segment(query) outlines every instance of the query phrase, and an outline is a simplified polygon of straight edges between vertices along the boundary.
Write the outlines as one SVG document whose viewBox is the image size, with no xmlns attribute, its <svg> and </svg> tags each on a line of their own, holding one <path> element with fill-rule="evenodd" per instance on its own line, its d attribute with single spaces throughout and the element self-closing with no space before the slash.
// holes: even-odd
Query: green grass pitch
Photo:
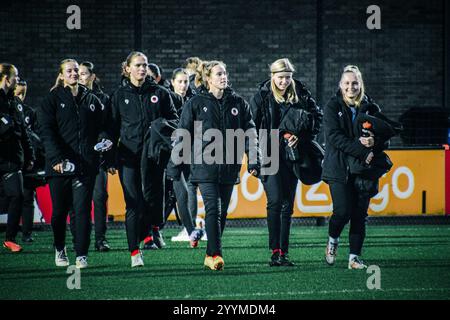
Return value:
<svg viewBox="0 0 450 320">
<path fill-rule="evenodd" d="M 221 273 L 202 269 L 206 243 L 202 241 L 197 249 L 191 249 L 187 242 L 171 242 L 170 237 L 179 231 L 174 229 L 164 230 L 167 247 L 162 250 L 144 252 L 145 267 L 131 270 L 124 230 L 109 230 L 107 235 L 113 250 L 104 254 L 91 250 L 89 257 L 89 268 L 81 270 L 80 289 L 68 290 L 67 285 L 67 268 L 55 268 L 51 232 L 36 232 L 34 244 L 24 246 L 24 251 L 19 254 L 11 254 L 4 249 L 0 250 L 0 299 L 127 299 L 211 299 L 215 300 L 278 299 L 450 299 L 450 225 L 412 225 L 408 226 L 369 226 L 362 259 L 369 265 L 377 265 L 380 269 L 380 289 L 368 290 L 367 283 L 372 275 L 363 270 L 348 270 L 348 229 L 344 230 L 338 252 L 338 261 L 332 268 L 324 263 L 324 255 L 327 227 L 292 227 L 290 257 L 296 263 L 295 267 L 269 267 L 270 252 L 267 247 L 268 237 L 266 228 L 227 228 L 223 237 L 223 248 L 225 267 Z M 71 263 L 75 260 L 74 252 L 69 249 L 68 253 Z"/>
</svg>

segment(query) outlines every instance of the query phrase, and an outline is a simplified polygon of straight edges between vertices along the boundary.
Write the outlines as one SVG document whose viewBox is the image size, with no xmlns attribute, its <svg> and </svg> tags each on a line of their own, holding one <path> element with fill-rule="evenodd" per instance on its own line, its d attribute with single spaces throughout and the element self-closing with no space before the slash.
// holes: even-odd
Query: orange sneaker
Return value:
<svg viewBox="0 0 450 320">
<path fill-rule="evenodd" d="M 209 269 L 214 270 L 220 271 L 223 270 L 224 265 L 224 261 L 222 257 L 217 255 L 215 256 L 208 256 L 208 254 L 205 258 L 204 262 L 204 266 Z"/>
<path fill-rule="evenodd" d="M 3 243 L 3 247 L 9 250 L 14 253 L 22 251 L 22 247 L 16 243 L 12 241 L 4 241 Z"/>
</svg>

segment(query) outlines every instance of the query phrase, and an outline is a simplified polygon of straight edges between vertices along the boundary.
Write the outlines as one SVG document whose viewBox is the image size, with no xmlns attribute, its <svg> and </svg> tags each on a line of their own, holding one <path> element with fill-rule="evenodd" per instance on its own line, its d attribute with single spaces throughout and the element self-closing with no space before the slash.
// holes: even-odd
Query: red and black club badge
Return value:
<svg viewBox="0 0 450 320">
<path fill-rule="evenodd" d="M 157 103 L 159 100 L 159 99 L 156 95 L 152 95 L 150 99 L 153 104 Z"/>
</svg>

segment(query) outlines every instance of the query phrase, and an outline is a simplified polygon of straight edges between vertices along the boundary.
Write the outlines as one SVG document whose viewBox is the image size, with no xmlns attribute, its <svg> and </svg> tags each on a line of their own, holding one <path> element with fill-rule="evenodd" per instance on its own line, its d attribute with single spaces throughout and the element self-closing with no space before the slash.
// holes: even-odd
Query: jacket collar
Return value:
<svg viewBox="0 0 450 320">
<path fill-rule="evenodd" d="M 213 100 L 217 100 L 214 96 L 214 95 L 209 92 L 206 87 L 202 85 L 198 89 L 198 95 L 200 95 L 206 98 Z M 222 98 L 224 101 L 235 94 L 234 90 L 230 87 L 227 87 L 224 91 L 223 97 Z"/>
<path fill-rule="evenodd" d="M 139 94 L 144 94 L 142 93 L 148 92 L 151 87 L 156 87 L 157 85 L 152 78 L 147 76 L 145 79 L 144 83 L 139 87 L 134 86 L 129 79 L 130 78 L 123 77 L 122 80 L 122 87 L 124 88 L 128 91 Z"/>
<path fill-rule="evenodd" d="M 74 98 L 69 87 L 57 86 L 54 90 L 56 94 L 59 98 L 64 100 L 68 99 L 72 100 Z M 80 96 L 79 102 L 80 101 L 81 102 L 87 96 L 90 91 L 88 88 L 83 85 L 79 84 L 78 87 L 78 96 Z"/>
</svg>

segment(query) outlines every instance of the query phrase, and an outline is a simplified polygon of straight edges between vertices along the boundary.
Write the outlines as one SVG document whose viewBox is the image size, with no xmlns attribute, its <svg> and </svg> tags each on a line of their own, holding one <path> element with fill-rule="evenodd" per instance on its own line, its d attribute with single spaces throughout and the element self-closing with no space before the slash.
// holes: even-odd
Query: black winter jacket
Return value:
<svg viewBox="0 0 450 320">
<path fill-rule="evenodd" d="M 173 102 L 175 107 L 177 111 L 178 116 L 181 116 L 182 109 L 183 105 L 195 94 L 193 94 L 191 89 L 189 87 L 184 98 L 174 92 L 173 89 L 173 87 L 171 86 L 169 91 Z"/>
<path fill-rule="evenodd" d="M 196 183 L 203 183 L 207 182 L 223 184 L 236 184 L 240 182 L 239 174 L 240 172 L 243 153 L 238 154 L 235 142 L 234 146 L 234 158 L 232 164 L 226 164 L 226 129 L 232 129 L 234 130 L 241 129 L 245 132 L 248 130 L 253 131 L 254 140 L 250 143 L 247 137 L 245 145 L 245 152 L 249 155 L 249 148 L 252 147 L 251 154 L 256 154 L 257 159 L 253 159 L 249 162 L 248 169 L 249 173 L 253 168 L 260 172 L 260 152 L 257 142 L 255 129 L 255 125 L 252 119 L 250 108 L 247 102 L 230 88 L 225 89 L 221 102 L 217 99 L 202 86 L 199 92 L 195 95 L 184 105 L 178 129 L 185 129 L 190 133 L 191 139 L 191 148 L 190 181 Z M 213 142 L 209 139 L 203 140 L 205 132 L 209 129 L 217 129 L 221 132 L 223 139 L 223 164 L 214 163 L 212 164 L 196 164 L 194 160 L 196 156 L 198 157 L 205 154 L 210 154 L 204 150 Z M 194 149 L 194 121 L 201 122 L 202 135 L 201 150 Z M 170 158 L 167 173 L 168 177 L 177 179 L 180 176 L 182 165 L 175 166 Z"/>
<path fill-rule="evenodd" d="M 359 161 L 364 162 L 371 151 L 375 154 L 381 152 L 388 147 L 384 140 L 382 142 L 379 138 L 375 137 L 375 144 L 373 148 L 368 148 L 362 145 L 359 139 L 361 135 L 361 128 L 358 127 L 358 121 L 352 122 L 352 113 L 350 109 L 344 102 L 341 92 L 339 90 L 334 97 L 332 97 L 325 108 L 324 117 L 325 155 L 323 165 L 322 180 L 328 183 L 333 181 L 346 183 L 350 174 L 349 160 L 351 156 Z M 359 108 L 357 108 L 357 115 L 362 112 L 369 115 L 373 115 L 380 112 L 379 106 L 372 101 L 368 96 L 365 96 Z"/>
<path fill-rule="evenodd" d="M 34 151 L 35 159 L 33 167 L 31 172 L 36 172 L 45 170 L 45 156 L 44 147 L 38 133 L 39 128 L 38 127 L 36 110 L 32 107 L 24 102 L 19 98 L 15 97 L 16 108 L 23 110 L 24 121 L 30 141 Z"/>
<path fill-rule="evenodd" d="M 251 99 L 250 104 L 253 117 L 257 129 L 277 129 L 279 124 L 275 124 L 274 112 L 279 105 L 274 98 L 271 89 L 271 82 L 270 79 L 260 84 L 259 90 Z M 312 97 L 310 92 L 303 83 L 294 79 L 296 87 L 297 94 L 299 98 L 299 102 L 288 107 L 303 109 L 313 115 L 313 121 L 311 131 L 311 136 L 315 135 L 319 132 L 323 115 L 320 109 Z"/>
<path fill-rule="evenodd" d="M 99 155 L 94 149 L 95 144 L 103 138 L 108 137 L 105 131 L 104 116 L 105 108 L 97 97 L 86 87 L 79 85 L 79 92 L 76 98 L 73 96 L 69 87 L 64 87 L 60 86 L 50 91 L 37 111 L 37 117 L 39 125 L 40 137 L 44 145 L 46 156 L 46 176 L 74 175 L 97 175 L 99 164 Z M 72 172 L 57 173 L 53 168 L 56 164 L 60 163 L 66 159 L 75 165 L 75 170 Z"/>
<path fill-rule="evenodd" d="M 275 112 L 279 112 L 280 106 L 275 100 L 271 88 L 271 80 L 269 79 L 260 84 L 259 90 L 251 99 L 250 104 L 253 118 L 255 122 L 257 130 L 266 129 L 269 136 L 271 129 L 278 129 L 282 119 L 279 119 L 278 124 L 276 120 Z M 312 140 L 319 133 L 323 116 L 322 112 L 312 97 L 310 92 L 303 83 L 295 79 L 296 91 L 300 101 L 287 107 L 289 108 L 301 109 L 308 112 L 304 114 L 308 118 L 308 122 L 306 125 L 300 138 Z M 270 144 L 267 145 L 268 151 L 263 151 L 263 155 L 271 155 Z M 270 141 L 268 136 L 266 141 Z M 280 134 L 280 143 L 282 138 Z"/>
<path fill-rule="evenodd" d="M 0 173 L 8 173 L 18 171 L 23 169 L 24 165 L 28 165 L 30 161 L 34 161 L 34 152 L 26 128 L 24 117 L 23 107 L 16 104 L 14 100 L 13 90 L 8 93 L 0 89 Z"/>
<path fill-rule="evenodd" d="M 111 118 L 109 122 L 109 129 L 114 143 L 117 147 L 118 158 L 122 161 L 133 161 L 137 164 L 140 160 L 143 147 L 144 136 L 153 120 L 162 117 L 168 120 L 178 120 L 177 113 L 170 96 L 168 90 L 156 84 L 154 81 L 147 78 L 141 87 L 136 87 L 126 78 L 122 80 L 122 85 L 111 96 L 108 109 L 111 110 Z"/>
</svg>

